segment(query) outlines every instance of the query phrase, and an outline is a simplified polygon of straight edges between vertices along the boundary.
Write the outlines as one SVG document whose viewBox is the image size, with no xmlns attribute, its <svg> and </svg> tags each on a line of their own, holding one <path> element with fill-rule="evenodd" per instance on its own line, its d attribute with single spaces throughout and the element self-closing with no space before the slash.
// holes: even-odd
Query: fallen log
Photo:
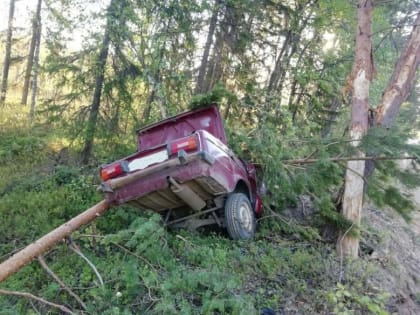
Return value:
<svg viewBox="0 0 420 315">
<path fill-rule="evenodd" d="M 0 264 L 0 282 L 4 281 L 10 276 L 20 270 L 24 266 L 45 252 L 60 241 L 71 234 L 82 226 L 87 224 L 94 220 L 105 212 L 110 207 L 110 203 L 106 200 L 104 200 L 70 220 L 55 229 L 16 253 L 12 256 Z"/>
</svg>

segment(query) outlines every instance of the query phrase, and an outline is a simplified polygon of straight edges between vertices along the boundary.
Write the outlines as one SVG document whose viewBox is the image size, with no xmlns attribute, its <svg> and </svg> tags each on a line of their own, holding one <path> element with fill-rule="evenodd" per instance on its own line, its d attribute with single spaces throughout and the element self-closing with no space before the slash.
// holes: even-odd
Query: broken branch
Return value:
<svg viewBox="0 0 420 315">
<path fill-rule="evenodd" d="M 1 289 L 0 290 L 0 294 L 7 295 L 22 297 L 40 302 L 47 305 L 58 309 L 67 314 L 75 314 L 75 313 L 63 305 L 57 304 L 46 300 L 42 298 L 26 292 L 12 291 Z"/>
<path fill-rule="evenodd" d="M 84 260 L 85 260 L 88 265 L 89 265 L 96 275 L 102 287 L 104 284 L 103 280 L 95 265 L 83 254 L 78 246 L 72 241 L 70 237 L 67 239 L 70 241 L 69 244 L 69 248 L 78 255 Z"/>
<path fill-rule="evenodd" d="M 333 162 L 345 161 L 370 160 L 417 160 L 417 157 L 337 157 L 335 158 L 329 158 L 325 160 Z M 281 161 L 285 164 L 308 164 L 315 163 L 321 160 L 322 159 L 291 159 Z"/>
<path fill-rule="evenodd" d="M 88 310 L 86 305 L 77 294 L 74 293 L 61 279 L 50 269 L 45 260 L 43 256 L 38 256 L 38 260 L 40 264 L 44 269 L 60 286 L 73 297 L 74 297 L 84 310 Z"/>
</svg>

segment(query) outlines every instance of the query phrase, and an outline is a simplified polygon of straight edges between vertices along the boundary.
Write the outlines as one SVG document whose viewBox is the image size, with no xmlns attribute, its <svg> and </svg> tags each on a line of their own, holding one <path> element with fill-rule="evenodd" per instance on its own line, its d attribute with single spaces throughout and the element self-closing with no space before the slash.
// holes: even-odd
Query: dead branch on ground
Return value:
<svg viewBox="0 0 420 315">
<path fill-rule="evenodd" d="M 7 295 L 22 297 L 32 300 L 34 300 L 47 305 L 58 309 L 67 314 L 76 314 L 65 306 L 51 302 L 27 292 L 12 291 L 1 289 L 0 290 L 0 294 Z"/>
<path fill-rule="evenodd" d="M 62 288 L 78 301 L 77 302 L 81 305 L 84 310 L 88 310 L 86 305 L 77 294 L 74 293 L 60 278 L 50 269 L 45 260 L 43 256 L 41 255 L 42 256 L 38 256 L 38 261 L 40 264 L 44 269 L 60 286 Z"/>
<path fill-rule="evenodd" d="M 375 160 L 373 161 L 380 160 L 417 160 L 417 157 L 412 156 L 410 157 L 385 157 L 381 156 L 379 157 L 375 157 L 371 156 L 373 157 L 342 157 L 328 158 L 324 160 L 333 162 L 348 161 L 356 161 L 361 160 L 359 161 Z M 282 160 L 281 162 L 285 164 L 310 164 L 315 163 L 321 160 L 322 159 L 308 159 L 304 158 L 306 159 L 298 159 Z"/>
</svg>

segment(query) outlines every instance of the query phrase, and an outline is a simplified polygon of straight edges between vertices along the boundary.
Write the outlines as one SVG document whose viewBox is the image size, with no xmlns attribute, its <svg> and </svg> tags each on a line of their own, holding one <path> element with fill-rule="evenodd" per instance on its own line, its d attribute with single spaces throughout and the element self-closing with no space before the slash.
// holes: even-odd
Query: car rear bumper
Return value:
<svg viewBox="0 0 420 315">
<path fill-rule="evenodd" d="M 179 182 L 187 185 L 204 200 L 208 200 L 218 195 L 222 195 L 229 192 L 229 184 L 221 171 L 222 165 L 206 152 L 202 151 L 190 154 L 181 151 L 177 157 L 155 165 L 150 166 L 145 169 L 136 171 L 128 174 L 122 177 L 111 179 L 101 184 L 99 189 L 106 194 L 108 200 L 117 204 L 128 202 L 142 208 L 147 208 L 158 211 L 178 207 L 184 205 L 183 201 L 177 197 L 169 187 L 168 178 L 174 178 Z"/>
</svg>

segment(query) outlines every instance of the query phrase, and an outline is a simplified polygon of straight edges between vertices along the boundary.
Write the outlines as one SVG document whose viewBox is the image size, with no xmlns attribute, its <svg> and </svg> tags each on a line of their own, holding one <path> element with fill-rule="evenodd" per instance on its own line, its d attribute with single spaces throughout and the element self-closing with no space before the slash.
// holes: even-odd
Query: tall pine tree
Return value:
<svg viewBox="0 0 420 315">
<path fill-rule="evenodd" d="M 10 0 L 9 9 L 8 27 L 7 31 L 6 46 L 5 56 L 4 60 L 2 81 L 0 95 L 0 104 L 4 103 L 6 97 L 8 82 L 9 71 L 11 60 L 12 37 L 13 31 L 13 22 L 15 7 L 15 0 Z"/>
</svg>

